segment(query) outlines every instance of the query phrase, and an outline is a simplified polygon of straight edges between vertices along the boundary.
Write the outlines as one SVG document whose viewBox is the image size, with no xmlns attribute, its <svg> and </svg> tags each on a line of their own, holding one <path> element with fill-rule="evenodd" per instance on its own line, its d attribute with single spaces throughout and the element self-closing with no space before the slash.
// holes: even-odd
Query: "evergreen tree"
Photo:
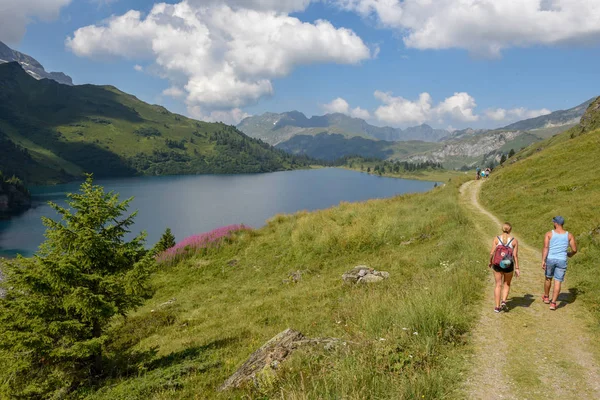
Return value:
<svg viewBox="0 0 600 400">
<path fill-rule="evenodd" d="M 166 228 L 166 229 L 161 238 L 157 243 L 154 248 L 155 255 L 156 254 L 157 254 L 165 251 L 175 246 L 176 244 L 176 240 L 170 228 Z"/>
<path fill-rule="evenodd" d="M 367 173 L 371 173 L 371 169 L 369 166 L 367 169 Z"/>
<path fill-rule="evenodd" d="M 515 155 L 515 151 L 516 150 L 512 149 L 509 151 L 508 158 L 514 157 L 513 156 Z"/>
<path fill-rule="evenodd" d="M 47 238 L 33 258 L 19 258 L 3 265 L 4 280 L 1 286 L 6 296 L 0 300 L 0 374 L 8 377 L 0 388 L 0 397 L 37 398 L 61 398 L 82 383 L 96 380 L 102 374 L 103 364 L 102 347 L 107 338 L 107 327 L 115 315 L 123 315 L 141 304 L 150 294 L 148 283 L 149 275 L 154 263 L 152 255 L 144 249 L 145 232 L 128 242 L 124 239 L 134 221 L 135 213 L 123 218 L 131 199 L 120 202 L 117 194 L 105 192 L 102 187 L 94 185 L 91 176 L 81 185 L 80 192 L 68 195 L 68 209 L 50 203 L 61 217 L 61 222 L 43 217 Z"/>
<path fill-rule="evenodd" d="M 507 158 L 505 154 L 502 154 L 500 162 L 501 165 L 505 163 L 503 162 L 505 162 Z"/>
</svg>

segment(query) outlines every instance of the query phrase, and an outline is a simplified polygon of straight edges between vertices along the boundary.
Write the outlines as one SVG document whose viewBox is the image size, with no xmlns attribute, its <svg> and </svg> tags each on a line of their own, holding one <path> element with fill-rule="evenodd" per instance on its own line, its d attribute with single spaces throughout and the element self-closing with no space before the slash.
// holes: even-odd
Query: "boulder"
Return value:
<svg viewBox="0 0 600 400">
<path fill-rule="evenodd" d="M 364 283 L 362 284 L 369 283 L 374 283 L 379 282 L 384 280 L 385 279 L 381 276 L 370 274 L 360 278 L 357 283 Z"/>
<path fill-rule="evenodd" d="M 271 339 L 256 351 L 250 355 L 248 359 L 236 372 L 221 385 L 218 390 L 223 391 L 234 388 L 238 388 L 248 382 L 252 381 L 256 382 L 260 374 L 266 371 L 272 371 L 278 369 L 281 363 L 287 359 L 293 351 L 302 346 L 307 345 L 325 344 L 324 348 L 328 350 L 332 349 L 340 340 L 336 338 L 307 338 L 300 332 L 288 328 Z"/>
<path fill-rule="evenodd" d="M 390 275 L 388 272 L 375 270 L 364 265 L 360 265 L 347 272 L 342 275 L 342 278 L 345 283 L 353 284 L 362 283 L 373 283 L 382 281 L 386 279 L 389 279 Z"/>
</svg>

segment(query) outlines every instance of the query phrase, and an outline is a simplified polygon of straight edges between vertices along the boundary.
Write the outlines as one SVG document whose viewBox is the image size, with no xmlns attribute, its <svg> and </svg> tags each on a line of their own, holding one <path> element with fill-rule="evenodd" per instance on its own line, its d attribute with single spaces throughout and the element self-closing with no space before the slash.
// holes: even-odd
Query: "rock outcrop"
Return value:
<svg viewBox="0 0 600 400">
<path fill-rule="evenodd" d="M 330 349 L 341 341 L 335 338 L 317 338 L 315 339 L 307 338 L 300 332 L 288 328 L 271 339 L 251 355 L 245 363 L 229 378 L 219 387 L 219 391 L 223 391 L 234 388 L 238 388 L 249 382 L 257 382 L 261 374 L 271 371 L 277 370 L 282 362 L 290 356 L 294 350 L 306 345 L 315 345 L 324 344 L 326 349 Z"/>
<path fill-rule="evenodd" d="M 390 274 L 384 271 L 376 271 L 375 269 L 362 265 L 356 267 L 342 275 L 342 278 L 345 283 L 354 284 L 360 284 L 375 283 L 380 282 L 389 278 Z"/>
<path fill-rule="evenodd" d="M 17 180 L 11 180 L 5 181 L 3 177 L 0 174 L 0 216 L 4 215 L 5 216 L 15 214 L 27 210 L 31 205 L 31 196 L 25 187 Z"/>
</svg>

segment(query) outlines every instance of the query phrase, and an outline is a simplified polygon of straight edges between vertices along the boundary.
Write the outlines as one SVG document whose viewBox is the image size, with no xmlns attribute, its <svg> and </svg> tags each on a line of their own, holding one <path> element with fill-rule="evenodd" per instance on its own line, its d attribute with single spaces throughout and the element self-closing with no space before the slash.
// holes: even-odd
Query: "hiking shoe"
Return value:
<svg viewBox="0 0 600 400">
<path fill-rule="evenodd" d="M 553 302 L 551 302 L 550 305 L 550 310 L 556 310 L 557 306 L 557 303 Z"/>
<path fill-rule="evenodd" d="M 502 309 L 500 308 L 502 307 L 495 307 L 494 310 L 495 313 L 500 313 Z"/>
<path fill-rule="evenodd" d="M 546 304 L 550 304 L 550 299 L 549 297 L 544 295 L 542 298 L 543 302 Z"/>
<path fill-rule="evenodd" d="M 502 300 L 500 308 L 504 311 L 507 311 L 508 307 L 507 308 L 507 304 L 504 300 L 503 302 Z"/>
</svg>

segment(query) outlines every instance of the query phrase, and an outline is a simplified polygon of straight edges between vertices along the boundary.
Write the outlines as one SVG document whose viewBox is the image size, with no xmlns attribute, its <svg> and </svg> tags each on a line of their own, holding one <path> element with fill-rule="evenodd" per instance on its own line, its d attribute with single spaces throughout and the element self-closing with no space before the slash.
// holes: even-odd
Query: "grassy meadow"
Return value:
<svg viewBox="0 0 600 400">
<path fill-rule="evenodd" d="M 512 222 L 516 234 L 521 236 L 532 245 L 542 248 L 544 233 L 552 229 L 552 218 L 556 215 L 562 215 L 566 220 L 565 228 L 576 236 L 580 252 L 570 260 L 567 278 L 577 289 L 577 298 L 586 302 L 600 320 L 600 281 L 597 270 L 597 263 L 600 258 L 600 215 L 597 208 L 600 203 L 600 177 L 598 173 L 598 161 L 600 157 L 600 133 L 599 126 L 593 126 L 589 129 L 583 129 L 578 126 L 566 132 L 540 143 L 535 144 L 514 156 L 516 161 L 496 170 L 488 182 L 483 186 L 481 195 L 483 204 L 502 219 Z"/>
<path fill-rule="evenodd" d="M 328 210 L 276 216 L 261 230 L 240 232 L 219 248 L 206 249 L 173 265 L 162 264 L 153 279 L 156 294 L 140 309 L 126 318 L 117 319 L 111 329 L 112 341 L 105 346 L 110 377 L 98 388 L 80 388 L 75 397 L 98 399 L 290 398 L 365 399 L 461 398 L 460 387 L 468 353 L 468 334 L 477 317 L 477 303 L 487 269 L 481 255 L 487 250 L 471 240 L 472 221 L 458 203 L 460 180 L 456 179 L 429 192 L 361 203 L 344 203 Z M 300 349 L 283 364 L 276 375 L 264 375 L 258 382 L 238 391 L 220 393 L 215 390 L 262 344 L 286 328 L 296 329 L 308 337 L 336 337 L 344 342 L 330 351 L 318 346 Z M 340 276 L 346 271 L 362 264 L 392 274 L 389 280 L 370 286 L 346 286 Z M 298 283 L 288 279 L 295 271 L 302 275 Z"/>
</svg>

